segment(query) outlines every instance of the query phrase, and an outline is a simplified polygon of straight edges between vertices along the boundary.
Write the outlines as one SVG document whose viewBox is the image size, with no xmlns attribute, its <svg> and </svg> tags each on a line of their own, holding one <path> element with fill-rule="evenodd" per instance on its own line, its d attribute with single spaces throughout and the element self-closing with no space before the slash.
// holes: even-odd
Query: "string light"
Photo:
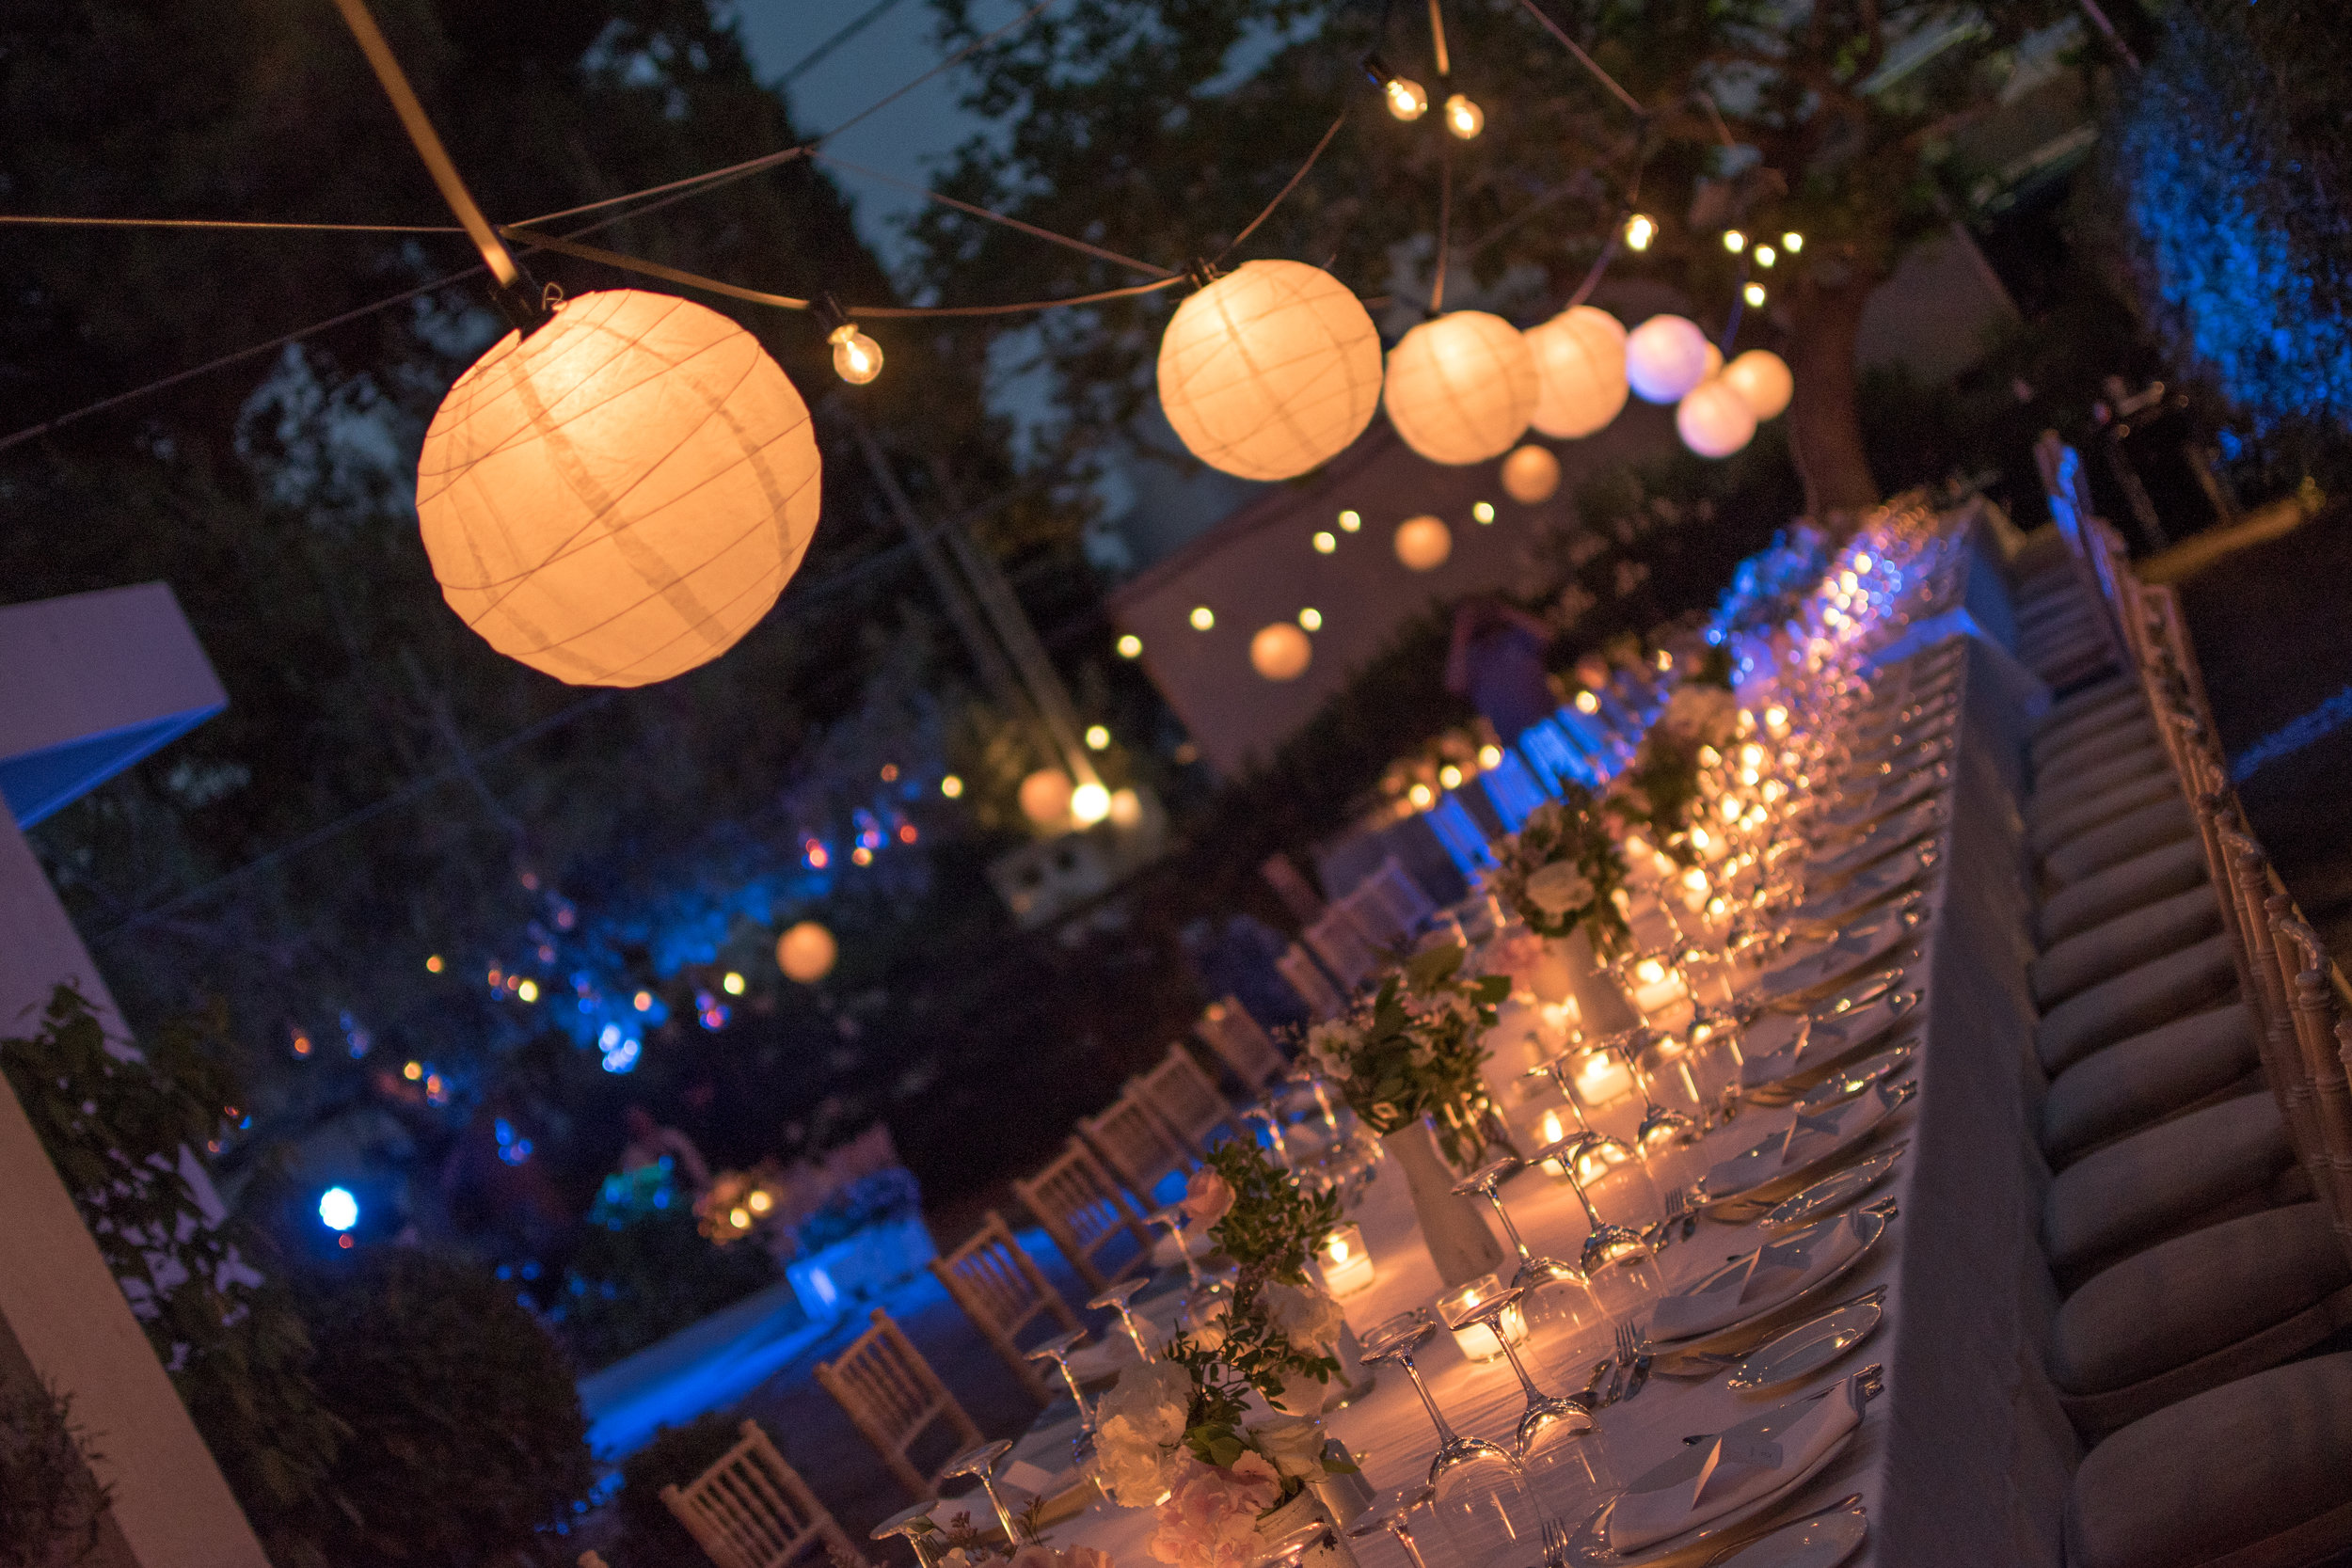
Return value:
<svg viewBox="0 0 2352 1568">
<path fill-rule="evenodd" d="M 1115 643 L 1116 650 L 1120 657 L 1130 659 L 1139 657 L 1143 646 L 1140 638 L 1133 634 L 1122 634 Z"/>
<path fill-rule="evenodd" d="M 1763 285 L 1756 282 L 1750 282 L 1743 288 L 1743 297 L 1747 305 L 1752 308 L 1761 308 L 1766 304 L 1767 293 Z"/>
<path fill-rule="evenodd" d="M 725 974 L 722 980 L 722 988 L 727 994 L 739 996 L 745 991 L 745 978 L 740 973 L 730 971 Z"/>
<path fill-rule="evenodd" d="M 1491 524 L 1495 518 L 1495 509 L 1490 502 L 1483 500 L 1474 503 L 1471 509 L 1474 520 L 1481 524 Z"/>
<path fill-rule="evenodd" d="M 1754 249 L 1753 256 L 1757 265 L 1768 269 L 1773 266 L 1777 259 L 1777 252 L 1773 246 L 1768 244 L 1759 244 Z"/>
<path fill-rule="evenodd" d="M 1478 752 L 1478 759 L 1482 769 L 1492 769 L 1500 765 L 1502 755 L 1500 747 L 1492 744 L 1482 745 Z"/>
<path fill-rule="evenodd" d="M 1743 250 L 1747 242 L 1743 233 L 1736 229 L 1724 232 L 1722 238 L 1723 246 L 1729 252 L 1737 254 Z"/>
<path fill-rule="evenodd" d="M 1784 232 L 1781 238 L 1782 248 L 1791 256 L 1802 252 L 1804 241 L 1803 235 L 1794 231 Z"/>
<path fill-rule="evenodd" d="M 1110 796 L 1105 786 L 1099 782 L 1090 781 L 1077 786 L 1071 796 L 1069 808 L 1072 818 L 1081 826 L 1090 826 L 1104 819 L 1110 813 Z"/>
<path fill-rule="evenodd" d="M 1419 83 L 1402 77 L 1392 77 L 1382 86 L 1391 114 L 1399 120 L 1407 123 L 1417 120 L 1428 110 L 1429 103 L 1427 92 Z"/>
<path fill-rule="evenodd" d="M 1191 626 L 1198 631 L 1205 632 L 1212 629 L 1216 623 L 1215 613 L 1206 606 L 1197 606 L 1189 612 L 1188 621 Z"/>
<path fill-rule="evenodd" d="M 1483 129 L 1485 122 L 1484 111 L 1464 94 L 1454 93 L 1446 100 L 1444 110 L 1447 129 L 1459 139 L 1467 141 L 1475 138 Z"/>
<path fill-rule="evenodd" d="M 1110 733 L 1104 725 L 1095 724 L 1087 729 L 1084 736 L 1087 747 L 1090 750 L 1099 752 L 1107 749 L 1111 740 Z"/>
<path fill-rule="evenodd" d="M 1311 542 L 1314 549 L 1319 553 L 1327 555 L 1335 552 L 1337 547 L 1337 537 L 1328 531 L 1319 531 L 1313 534 Z"/>
<path fill-rule="evenodd" d="M 957 774 L 947 774 L 941 780 L 939 787 L 943 797 L 951 800 L 959 799 L 964 792 L 964 783 Z"/>
<path fill-rule="evenodd" d="M 429 973 L 436 974 L 442 973 L 445 966 L 443 958 L 438 955 L 432 955 L 425 959 L 425 967 Z"/>
<path fill-rule="evenodd" d="M 1654 220 L 1645 214 L 1637 213 L 1628 219 L 1623 231 L 1625 243 L 1629 249 L 1638 252 L 1646 250 L 1658 233 L 1658 227 Z"/>
<path fill-rule="evenodd" d="M 1345 532 L 1355 532 L 1359 531 L 1362 525 L 1360 514 L 1352 509 L 1342 511 L 1338 515 L 1337 521 L 1340 529 Z"/>
<path fill-rule="evenodd" d="M 403 1067 L 403 1077 L 411 1082 L 420 1081 L 423 1076 L 424 1069 L 419 1061 L 411 1060 Z"/>
<path fill-rule="evenodd" d="M 1311 607 L 1302 608 L 1297 616 L 1298 625 L 1309 632 L 1318 631 L 1322 628 L 1323 619 L 1319 610 Z"/>
<path fill-rule="evenodd" d="M 883 354 L 878 343 L 851 323 L 845 322 L 829 333 L 828 341 L 833 346 L 833 364 L 837 374 L 845 381 L 853 385 L 864 385 L 871 382 L 881 373 L 883 364 Z"/>
<path fill-rule="evenodd" d="M 635 1009 L 642 1013 L 650 1011 L 654 1000 L 650 992 L 645 990 L 638 990 L 632 999 Z"/>
<path fill-rule="evenodd" d="M 516 994 L 521 1001 L 527 1004 L 534 1004 L 539 997 L 539 988 L 534 981 L 527 978 L 522 980 L 516 989 Z"/>
</svg>

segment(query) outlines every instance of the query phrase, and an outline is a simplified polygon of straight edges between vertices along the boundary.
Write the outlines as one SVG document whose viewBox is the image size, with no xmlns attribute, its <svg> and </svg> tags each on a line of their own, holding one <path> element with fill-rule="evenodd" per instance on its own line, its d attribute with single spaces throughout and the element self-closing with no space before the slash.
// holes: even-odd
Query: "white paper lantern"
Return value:
<svg viewBox="0 0 2352 1568">
<path fill-rule="evenodd" d="M 1071 777 L 1059 768 L 1045 768 L 1034 771 L 1024 779 L 1018 792 L 1020 805 L 1025 817 L 1039 826 L 1047 826 L 1063 820 L 1070 813 L 1073 790 Z"/>
<path fill-rule="evenodd" d="M 1541 390 L 1530 420 L 1534 429 L 1551 437 L 1575 438 L 1590 435 L 1607 426 L 1624 407 L 1629 392 L 1626 372 L 1626 329 L 1612 314 L 1591 306 L 1577 306 L 1523 333 L 1536 362 Z"/>
<path fill-rule="evenodd" d="M 1549 450 L 1534 443 L 1516 448 L 1501 465 L 1501 480 L 1505 492 L 1515 500 L 1525 505 L 1538 504 L 1556 493 L 1561 480 L 1561 464 Z"/>
<path fill-rule="evenodd" d="M 1251 261 L 1183 302 L 1163 335 L 1156 375 L 1164 411 L 1187 449 L 1215 468 L 1252 480 L 1280 480 L 1309 471 L 1343 451 L 1367 426 L 1378 403 L 1382 375 L 1378 333 L 1371 318 L 1353 293 L 1319 268 L 1290 261 Z"/>
<path fill-rule="evenodd" d="M 1661 314 L 1650 318 L 1629 334 L 1626 348 L 1628 380 L 1633 393 L 1654 404 L 1675 403 L 1698 385 L 1707 375 L 1708 340 L 1696 325 L 1679 316 Z"/>
<path fill-rule="evenodd" d="M 1534 357 L 1522 335 L 1500 317 L 1482 311 L 1456 311 L 1411 328 L 1389 355 L 1384 402 L 1391 420 L 1408 446 L 1435 463 L 1464 465 L 1500 456 L 1524 433 L 1541 388 Z"/>
<path fill-rule="evenodd" d="M 1734 358 L 1724 372 L 1723 379 L 1740 394 L 1759 421 L 1774 418 L 1786 410 L 1793 397 L 1793 377 L 1790 369 L 1779 356 L 1768 350 L 1757 349 L 1745 352 Z"/>
<path fill-rule="evenodd" d="M 799 922 L 787 930 L 778 941 L 776 952 L 779 967 L 787 977 L 800 983 L 812 985 L 824 978 L 834 967 L 837 958 L 837 942 L 828 928 L 815 920 Z"/>
<path fill-rule="evenodd" d="M 1452 545 L 1451 533 L 1446 524 L 1435 516 L 1422 515 L 1408 519 L 1397 529 L 1392 544 L 1397 559 L 1414 571 L 1431 571 L 1443 564 L 1450 555 Z"/>
<path fill-rule="evenodd" d="M 1744 448 L 1753 438 L 1756 426 L 1756 416 L 1736 388 L 1720 376 L 1692 388 L 1678 404 L 1676 420 L 1678 434 L 1690 450 L 1705 457 L 1725 457 Z"/>
<path fill-rule="evenodd" d="M 803 400 L 754 337 L 724 316 L 676 296 L 628 290 L 586 293 L 559 305 L 552 320 L 527 337 L 509 332 L 459 378 L 442 402 L 422 442 L 416 498 L 423 544 L 449 605 L 499 652 L 568 683 L 632 687 L 666 679 L 716 658 L 763 617 L 798 566 L 819 518 L 819 456 Z"/>
<path fill-rule="evenodd" d="M 1250 647 L 1250 660 L 1254 670 L 1267 681 L 1283 682 L 1295 679 L 1305 672 L 1311 662 L 1312 651 L 1311 640 L 1303 630 L 1290 622 L 1276 622 L 1263 626 L 1253 637 Z"/>
</svg>

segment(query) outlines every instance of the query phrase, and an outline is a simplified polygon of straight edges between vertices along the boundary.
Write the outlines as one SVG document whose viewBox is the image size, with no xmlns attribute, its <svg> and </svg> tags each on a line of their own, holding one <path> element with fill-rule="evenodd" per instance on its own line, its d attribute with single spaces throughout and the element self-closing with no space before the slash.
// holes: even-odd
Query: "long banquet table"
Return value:
<svg viewBox="0 0 2352 1568">
<path fill-rule="evenodd" d="M 1957 633 L 1967 649 L 1947 810 L 1907 974 L 1925 976 L 1923 1000 L 1911 1013 L 1917 1092 L 1876 1141 L 1909 1140 L 1892 1178 L 1871 1196 L 1896 1195 L 1900 1212 L 1879 1245 L 1820 1299 L 1824 1305 L 1883 1285 L 1884 1317 L 1871 1338 L 1796 1388 L 1741 1397 L 1723 1383 L 1653 1376 L 1640 1396 L 1599 1414 L 1611 1467 L 1621 1483 L 1675 1453 L 1686 1434 L 1714 1432 L 1873 1361 L 1884 1367 L 1884 1393 L 1866 1410 L 1856 1439 L 1782 1512 L 1792 1517 L 1857 1493 L 1868 1513 L 1868 1539 L 1853 1561 L 1913 1568 L 1942 1564 L 2058 1564 L 2060 1510 L 2077 1443 L 2042 1368 L 2056 1298 L 2037 1243 L 2041 1201 L 2049 1179 L 2032 1132 L 2042 1081 L 2034 1062 L 2018 784 L 2028 723 L 2045 697 L 1988 632 L 1999 583 L 1981 558 L 1963 560 L 1946 603 L 1979 612 L 1914 622 L 1927 635 Z M 1392 1315 L 1431 1304 L 1441 1285 L 1415 1227 L 1403 1177 L 1385 1165 L 1348 1215 L 1363 1227 L 1378 1278 L 1343 1305 L 1359 1335 Z M 1402 1375 L 1387 1370 L 1370 1394 L 1324 1418 L 1380 1491 L 1421 1479 L 1435 1447 L 1429 1423 Z M 1509 1440 L 1523 1401 L 1507 1363 L 1470 1364 L 1442 1332 L 1417 1358 L 1434 1398 L 1462 1433 Z M 1587 1227 L 1566 1182 L 1529 1172 L 1503 1189 L 1513 1217 L 1535 1251 L 1573 1259 Z M 1151 1513 L 1097 1502 L 1051 1529 L 1053 1544 L 1097 1546 L 1124 1568 L 1150 1561 Z M 1657 1260 L 1671 1291 L 1768 1238 L 1756 1227 L 1709 1219 Z M 1034 1484 L 1067 1467 L 1073 1415 L 1066 1402 L 1047 1412 L 1016 1450 L 1010 1478 Z M 1683 1180 L 1788 1123 L 1792 1111 L 1750 1106 L 1689 1149 Z M 1366 1568 L 1406 1568 L 1402 1551 L 1385 1535 L 1355 1544 Z M 1432 1568 L 1446 1568 L 1454 1554 L 1423 1529 Z M 1168 1323 L 1175 1292 L 1165 1292 L 1156 1321 Z M 1605 1328 L 1584 1359 L 1608 1353 Z M 1917 637 L 1898 647 L 1919 657 Z"/>
</svg>

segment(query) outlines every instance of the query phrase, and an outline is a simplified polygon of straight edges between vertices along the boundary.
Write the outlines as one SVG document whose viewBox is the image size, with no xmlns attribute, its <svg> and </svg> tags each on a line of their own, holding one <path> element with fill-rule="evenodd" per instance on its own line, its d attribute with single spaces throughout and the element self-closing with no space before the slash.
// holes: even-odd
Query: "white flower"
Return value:
<svg viewBox="0 0 2352 1568">
<path fill-rule="evenodd" d="M 1194 1389 L 1188 1370 L 1168 1361 L 1130 1365 L 1097 1406 L 1097 1456 L 1104 1486 L 1123 1506 L 1152 1506 L 1168 1488 L 1167 1468 L 1170 1458 L 1179 1450 Z"/>
<path fill-rule="evenodd" d="M 1248 1427 L 1248 1433 L 1254 1446 L 1269 1459 L 1282 1478 L 1314 1480 L 1323 1476 L 1322 1455 L 1326 1434 L 1314 1421 L 1301 1417 L 1266 1421 Z"/>
<path fill-rule="evenodd" d="M 1319 1355 L 1334 1354 L 1346 1325 L 1343 1311 L 1330 1295 L 1316 1286 L 1295 1286 L 1275 1282 L 1264 1285 L 1260 1297 L 1273 1324 L 1296 1350 Z"/>
<path fill-rule="evenodd" d="M 1548 915 L 1557 917 L 1593 902 L 1594 891 L 1592 882 L 1573 862 L 1562 861 L 1550 863 L 1531 874 L 1526 879 L 1525 892 L 1529 900 Z"/>
</svg>

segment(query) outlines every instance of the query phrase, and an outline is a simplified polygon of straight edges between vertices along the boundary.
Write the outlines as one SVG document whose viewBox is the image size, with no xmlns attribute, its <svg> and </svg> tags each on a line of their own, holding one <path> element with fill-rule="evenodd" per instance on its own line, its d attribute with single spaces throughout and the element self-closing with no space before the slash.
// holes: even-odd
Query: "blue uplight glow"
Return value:
<svg viewBox="0 0 2352 1568">
<path fill-rule="evenodd" d="M 341 1185 L 326 1189 L 319 1199 L 318 1210 L 320 1220 L 329 1230 L 346 1233 L 356 1226 L 359 1212 L 359 1206 L 354 1195 Z"/>
<path fill-rule="evenodd" d="M 601 1062 L 604 1070 L 617 1074 L 623 1074 L 632 1070 L 637 1064 L 642 1049 L 641 1041 L 634 1037 L 624 1037 L 602 1053 Z"/>
</svg>

